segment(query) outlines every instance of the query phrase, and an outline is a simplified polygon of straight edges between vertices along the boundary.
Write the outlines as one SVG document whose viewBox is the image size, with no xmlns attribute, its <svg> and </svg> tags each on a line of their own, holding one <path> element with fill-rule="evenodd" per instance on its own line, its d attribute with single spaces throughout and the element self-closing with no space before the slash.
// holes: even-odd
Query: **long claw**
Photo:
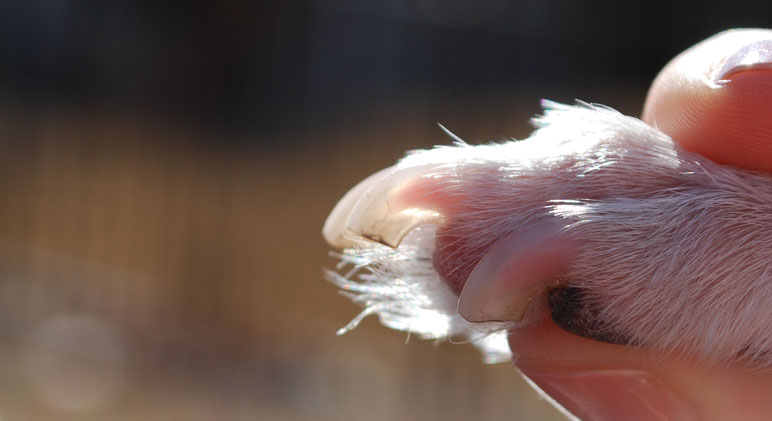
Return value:
<svg viewBox="0 0 772 421">
<path fill-rule="evenodd" d="M 389 167 L 373 174 L 357 184 L 352 188 L 339 200 L 326 220 L 322 232 L 324 239 L 331 245 L 337 248 L 344 248 L 353 246 L 357 241 L 350 235 L 346 235 L 346 223 L 353 209 L 368 189 L 370 189 L 376 182 L 385 177 L 390 173 L 395 171 L 394 167 Z"/>
<path fill-rule="evenodd" d="M 506 321 L 520 321 L 532 300 L 556 284 L 556 277 L 562 274 L 579 246 L 579 242 L 565 237 L 561 232 L 563 224 L 557 221 L 553 221 L 515 232 L 498 241 L 476 266 L 469 277 L 460 295 L 458 311 L 463 318 L 471 322 Z"/>
<path fill-rule="evenodd" d="M 397 247 L 405 236 L 416 227 L 426 224 L 440 224 L 443 220 L 443 215 L 432 201 L 430 191 L 425 188 L 427 183 L 432 184 L 438 181 L 427 178 L 436 173 L 438 165 L 422 165 L 405 168 L 390 167 L 369 177 L 350 190 L 338 203 L 326 221 L 323 231 L 324 237 L 331 245 L 342 248 L 352 246 L 359 238 L 377 242 L 393 248 Z M 427 191 L 426 195 L 421 195 L 421 191 Z"/>
</svg>

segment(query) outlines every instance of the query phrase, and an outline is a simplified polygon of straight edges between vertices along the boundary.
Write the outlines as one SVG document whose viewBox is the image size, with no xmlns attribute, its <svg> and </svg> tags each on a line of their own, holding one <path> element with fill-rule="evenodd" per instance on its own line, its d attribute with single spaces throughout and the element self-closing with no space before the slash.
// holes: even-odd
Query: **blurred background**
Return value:
<svg viewBox="0 0 772 421">
<path fill-rule="evenodd" d="M 710 6 L 693 2 L 403 0 L 399 1 L 318 0 L 185 2 L 49 0 L 0 2 L 0 313 L 0 416 L 1 420 L 212 419 L 242 420 L 487 419 L 557 420 L 562 418 L 524 384 L 510 364 L 485 366 L 473 347 L 411 340 L 370 320 L 341 338 L 334 333 L 360 311 L 322 279 L 322 268 L 334 266 L 319 230 L 336 201 L 360 179 L 398 159 L 407 150 L 451 142 L 435 125 L 440 122 L 471 143 L 528 136 L 528 119 L 539 112 L 539 99 L 596 101 L 637 116 L 650 81 L 671 57 L 699 40 L 729 27 L 772 25 L 772 3 L 740 0 Z"/>
</svg>

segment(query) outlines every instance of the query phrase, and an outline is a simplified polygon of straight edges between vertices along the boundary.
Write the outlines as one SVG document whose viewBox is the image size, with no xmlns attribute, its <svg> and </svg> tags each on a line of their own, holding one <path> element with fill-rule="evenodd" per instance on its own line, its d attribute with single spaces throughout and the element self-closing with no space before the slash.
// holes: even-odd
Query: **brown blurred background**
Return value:
<svg viewBox="0 0 772 421">
<path fill-rule="evenodd" d="M 184 3 L 55 1 L 7 1 L 0 4 L 0 406 L 2 420 L 88 419 L 149 419 L 234 420 L 495 419 L 556 420 L 562 418 L 523 384 L 510 364 L 486 366 L 471 346 L 424 342 L 384 328 L 373 319 L 340 338 L 334 333 L 360 311 L 322 279 L 322 268 L 335 265 L 319 233 L 325 217 L 340 196 L 363 177 L 394 162 L 406 150 L 451 142 L 435 125 L 441 122 L 471 143 L 528 136 L 527 120 L 538 111 L 538 98 L 597 101 L 635 115 L 640 110 L 648 83 L 669 58 L 700 39 L 732 26 L 769 26 L 772 6 L 743 0 L 713 7 L 686 3 L 443 1 L 368 2 L 345 0 Z"/>
</svg>

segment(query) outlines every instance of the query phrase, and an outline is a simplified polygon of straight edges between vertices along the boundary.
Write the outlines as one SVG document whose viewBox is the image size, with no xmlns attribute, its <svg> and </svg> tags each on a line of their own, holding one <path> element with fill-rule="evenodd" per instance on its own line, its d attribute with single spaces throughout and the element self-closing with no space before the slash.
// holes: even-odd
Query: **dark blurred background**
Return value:
<svg viewBox="0 0 772 421">
<path fill-rule="evenodd" d="M 484 366 L 471 346 L 422 342 L 369 321 L 344 337 L 334 333 L 359 311 L 322 278 L 322 268 L 335 265 L 319 233 L 324 219 L 339 197 L 360 179 L 398 159 L 405 150 L 451 142 L 435 125 L 439 121 L 471 143 L 526 136 L 540 99 L 597 101 L 634 115 L 641 109 L 648 84 L 671 57 L 707 36 L 732 27 L 771 26 L 772 2 L 741 1 L 707 4 L 692 2 L 404 0 L 400 1 L 318 0 L 186 2 L 49 0 L 0 2 L 0 391 L 0 418 L 10 420 L 86 419 L 299 420 L 424 419 L 562 419 L 526 387 L 509 364 Z"/>
</svg>

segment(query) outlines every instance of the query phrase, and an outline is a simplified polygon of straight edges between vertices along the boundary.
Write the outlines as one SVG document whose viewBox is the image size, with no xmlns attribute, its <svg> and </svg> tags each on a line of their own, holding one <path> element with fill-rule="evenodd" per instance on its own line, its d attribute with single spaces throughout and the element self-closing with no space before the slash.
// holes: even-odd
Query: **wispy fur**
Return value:
<svg viewBox="0 0 772 421">
<path fill-rule="evenodd" d="M 498 324 L 471 324 L 460 317 L 456 312 L 458 298 L 440 278 L 432 266 L 432 258 L 436 228 L 432 226 L 424 226 L 413 230 L 396 250 L 374 243 L 370 247 L 345 249 L 342 254 L 335 254 L 341 260 L 337 268 L 339 272 L 327 271 L 327 279 L 341 288 L 341 292 L 365 309 L 347 325 L 339 330 L 338 335 L 343 334 L 356 327 L 363 318 L 371 314 L 377 314 L 384 326 L 416 334 L 425 339 L 435 339 L 450 338 L 455 341 L 472 342 L 483 351 L 486 362 L 502 362 L 511 358 L 506 342 L 505 328 Z"/>
<path fill-rule="evenodd" d="M 533 120 L 538 129 L 527 140 L 476 146 L 463 144 L 414 153 L 399 162 L 400 167 L 442 163 L 443 167 L 432 174 L 437 190 L 457 203 L 440 233 L 459 240 L 444 256 L 461 268 L 477 260 L 495 241 L 510 233 L 538 221 L 557 218 L 564 221 L 567 234 L 585 241 L 581 253 L 565 276 L 570 286 L 582 289 L 585 303 L 598 312 L 600 324 L 610 334 L 629 338 L 631 343 L 648 345 L 663 352 L 677 352 L 718 363 L 740 360 L 766 368 L 772 367 L 772 242 L 772 175 L 717 164 L 677 146 L 669 137 L 634 118 L 603 107 L 584 105 L 574 107 L 548 103 L 544 116 Z M 352 276 L 329 275 L 353 294 L 353 298 L 379 314 L 386 325 L 427 334 L 414 319 L 420 316 L 415 306 L 401 307 L 400 300 L 415 302 L 417 295 L 394 293 L 407 277 L 433 286 L 420 293 L 430 298 L 428 306 L 447 317 L 447 329 L 436 329 L 426 336 L 454 335 L 469 328 L 455 313 L 455 297 L 447 289 L 436 295 L 442 284 L 428 259 L 434 250 L 433 234 L 417 233 L 395 251 L 381 246 L 344 252 L 344 261 L 357 263 L 371 273 L 361 279 L 393 291 L 381 294 L 376 287 L 363 290 Z"/>
</svg>

